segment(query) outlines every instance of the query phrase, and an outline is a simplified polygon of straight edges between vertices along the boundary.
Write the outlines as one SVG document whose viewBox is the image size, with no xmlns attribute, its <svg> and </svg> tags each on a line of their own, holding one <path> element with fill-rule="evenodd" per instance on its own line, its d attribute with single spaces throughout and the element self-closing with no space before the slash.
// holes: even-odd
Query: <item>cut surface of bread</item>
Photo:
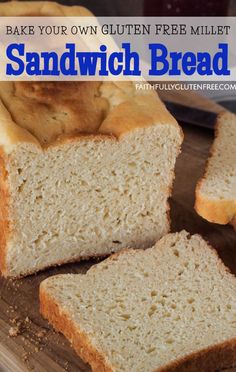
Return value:
<svg viewBox="0 0 236 372">
<path fill-rule="evenodd" d="M 232 223 L 236 229 L 236 115 L 229 113 L 224 113 L 218 117 L 216 125 L 216 136 L 211 150 L 211 154 L 206 169 L 205 174 L 198 184 L 196 191 L 196 199 L 195 208 L 199 215 L 211 222 L 222 224 Z"/>
<path fill-rule="evenodd" d="M 103 256 L 130 246 L 137 248 L 147 247 L 169 231 L 168 202 L 174 176 L 174 167 L 182 140 L 182 133 L 177 123 L 167 110 L 154 91 L 136 91 L 134 83 L 128 82 L 0 82 L 0 167 L 1 171 L 0 184 L 0 268 L 4 276 L 20 277 L 50 266 L 96 256 Z M 35 15 L 52 15 L 54 10 L 62 9 L 65 13 L 65 8 L 55 4 L 31 2 L 28 9 Z M 0 15 L 24 15 L 25 3 L 11 3 L 0 5 Z M 83 15 L 84 8 L 74 7 L 74 14 Z"/>
<path fill-rule="evenodd" d="M 154 246 L 146 250 L 126 250 L 113 256 L 94 266 L 85 274 L 70 274 L 54 276 L 43 281 L 40 286 L 40 301 L 41 313 L 56 329 L 64 334 L 81 357 L 92 366 L 93 371 L 147 372 L 156 371 L 190 371 L 212 372 L 218 369 L 233 366 L 236 362 L 236 279 L 223 264 L 213 249 L 198 235 L 191 236 L 183 230 L 181 233 L 169 234 L 164 237 Z"/>
</svg>

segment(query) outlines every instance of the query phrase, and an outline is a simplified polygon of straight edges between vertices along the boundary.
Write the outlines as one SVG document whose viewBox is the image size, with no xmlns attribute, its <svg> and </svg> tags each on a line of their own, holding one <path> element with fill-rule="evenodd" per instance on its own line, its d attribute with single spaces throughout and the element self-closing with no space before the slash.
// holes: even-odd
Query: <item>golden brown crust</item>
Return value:
<svg viewBox="0 0 236 372">
<path fill-rule="evenodd" d="M 97 82 L 2 82 L 0 85 L 0 98 L 11 115 L 12 120 L 16 123 L 19 128 L 23 128 L 33 135 L 42 145 L 52 143 L 61 135 L 75 134 L 84 132 L 89 133 L 97 133 L 102 122 L 107 114 L 109 108 L 109 104 L 107 100 L 100 96 L 99 89 L 101 83 Z"/>
<path fill-rule="evenodd" d="M 213 346 L 209 347 L 198 352 L 193 353 L 177 360 L 163 367 L 156 370 L 155 372 L 212 372 L 225 368 L 229 368 L 236 365 L 236 338 Z"/>
<path fill-rule="evenodd" d="M 2 82 L 0 85 L 1 98 L 4 104 L 18 128 L 16 127 L 17 135 L 12 131 L 5 130 L 5 123 L 1 123 L 0 130 L 5 132 L 5 139 L 6 145 L 17 142 L 12 137 L 18 137 L 18 142 L 24 141 L 24 135 L 27 142 L 26 130 L 33 135 L 32 142 L 37 138 L 42 144 L 52 142 L 61 134 L 76 134 L 76 132 L 96 132 L 104 118 L 109 107 L 107 100 L 99 96 L 98 88 L 102 84 L 98 82 Z M 24 2 L 12 1 L 0 5 L 0 16 L 94 16 L 91 12 L 84 7 L 76 6 L 64 6 L 55 2 L 40 1 L 30 2 Z M 5 115 L 4 109 L 0 108 L 0 117 Z"/>
<path fill-rule="evenodd" d="M 48 296 L 44 291 L 42 286 L 40 286 L 40 313 L 51 323 L 52 323 L 56 330 L 63 333 L 70 342 L 72 346 L 79 355 L 83 360 L 85 362 L 91 364 L 93 372 L 112 372 L 113 369 L 108 363 L 105 356 L 94 347 L 86 334 L 81 331 L 73 322 L 66 313 L 62 311 L 52 297 Z"/>
<path fill-rule="evenodd" d="M 148 126 L 167 123 L 178 127 L 177 123 L 167 110 L 154 91 L 136 91 L 133 82 L 76 82 L 1 82 L 0 87 L 0 97 L 5 107 L 0 104 L 0 118 L 5 118 L 7 109 L 10 114 L 12 123 L 15 124 L 15 132 L 12 124 L 11 130 L 5 125 L 4 120 L 0 122 L 0 140 L 2 145 L 8 145 L 8 151 L 12 151 L 9 145 L 26 141 L 39 142 L 43 146 L 53 144 L 59 136 L 71 134 L 75 136 L 79 133 L 112 134 L 118 138 L 130 131 Z M 0 4 L 0 16 L 30 16 L 34 15 L 47 16 L 94 16 L 87 9 L 77 6 L 65 6 L 52 2 L 37 1 L 33 2 L 12 2 Z M 4 138 L 1 142 L 1 132 L 4 132 Z"/>
<path fill-rule="evenodd" d="M 200 186 L 203 181 L 201 180 L 198 184 L 196 192 L 196 196 L 195 209 L 198 214 L 210 222 L 214 223 L 223 224 L 227 224 L 234 220 L 234 216 L 236 213 L 236 207 L 233 200 L 232 201 L 222 200 L 212 200 L 204 198 L 199 191 Z"/>
<path fill-rule="evenodd" d="M 2 119 L 0 126 L 0 132 L 5 132 L 5 139 L 2 144 L 20 143 L 25 141 L 39 144 L 43 147 L 55 144 L 58 138 L 66 137 L 70 135 L 76 137 L 84 134 L 105 135 L 111 135 L 119 139 L 125 134 L 135 130 L 157 125 L 173 125 L 182 137 L 181 131 L 177 123 L 167 110 L 156 94 L 151 93 L 142 95 L 127 83 L 120 84 L 89 82 L 53 82 L 48 83 L 40 82 L 1 82 L 0 87 L 0 97 L 3 102 L 0 107 L 0 115 Z M 129 89 L 129 95 L 125 96 L 124 92 L 126 85 Z M 118 104 L 114 107 L 110 106 L 113 99 Z M 9 121 L 11 121 L 11 130 L 9 130 Z M 133 96 L 129 96 L 132 92 Z"/>
<path fill-rule="evenodd" d="M 9 238 L 10 230 L 10 223 L 8 219 L 9 218 L 8 213 L 9 196 L 7 178 L 7 172 L 5 164 L 5 156 L 0 146 L 0 270 L 3 274 L 7 271 L 6 262 L 6 245 Z"/>
<path fill-rule="evenodd" d="M 198 181 L 195 192 L 195 205 L 194 207 L 197 213 L 202 217 L 212 223 L 225 224 L 231 223 L 236 230 L 236 225 L 235 221 L 236 217 L 236 200 L 218 200 L 220 199 L 212 200 L 207 198 L 203 196 L 201 192 L 201 188 L 204 181 L 207 178 L 210 161 L 215 154 L 215 141 L 214 140 L 210 150 L 210 154 L 206 163 L 204 174 L 202 178 Z M 220 121 L 224 115 L 232 115 L 228 113 L 223 112 L 217 116 L 217 120 L 215 126 L 215 139 L 216 139 L 219 135 L 220 125 Z"/>
<path fill-rule="evenodd" d="M 119 138 L 125 134 L 136 129 L 145 128 L 149 126 L 170 124 L 177 127 L 180 133 L 180 130 L 176 121 L 163 104 L 156 93 L 154 96 L 153 94 L 147 95 L 138 95 L 126 100 L 115 107 L 108 115 L 102 123 L 99 129 L 99 132 L 105 134 L 112 134 Z"/>
</svg>

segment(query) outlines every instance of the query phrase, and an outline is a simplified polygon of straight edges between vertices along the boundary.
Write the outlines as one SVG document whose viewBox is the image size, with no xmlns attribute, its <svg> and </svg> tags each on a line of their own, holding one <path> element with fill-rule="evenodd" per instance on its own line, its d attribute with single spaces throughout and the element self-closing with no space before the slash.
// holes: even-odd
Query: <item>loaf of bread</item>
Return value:
<svg viewBox="0 0 236 372">
<path fill-rule="evenodd" d="M 218 116 L 216 127 L 216 136 L 211 150 L 211 154 L 207 164 L 205 173 L 203 177 L 199 182 L 196 191 L 196 199 L 195 208 L 198 214 L 200 215 L 208 221 L 220 224 L 226 224 L 231 223 L 236 230 L 236 115 L 226 112 Z"/>
<path fill-rule="evenodd" d="M 161 239 L 154 247 L 146 250 L 125 250 L 92 267 L 86 274 L 69 274 L 50 277 L 40 284 L 40 299 L 41 313 L 55 328 L 66 336 L 82 359 L 90 364 L 93 371 L 100 372 L 131 372 L 173 371 L 186 372 L 209 372 L 236 365 L 236 279 L 227 269 L 212 248 L 198 235 L 191 236 L 183 230 L 181 233 L 169 234 Z"/>
<path fill-rule="evenodd" d="M 168 201 L 174 176 L 174 167 L 182 140 L 182 133 L 176 121 L 169 113 L 154 91 L 136 91 L 134 83 L 128 82 L 0 82 L 0 167 L 1 171 L 0 186 L 0 265 L 3 275 L 17 277 L 29 274 L 50 266 L 97 256 L 104 256 L 129 246 L 138 248 L 147 247 L 169 231 Z M 11 3 L 0 5 L 0 15 L 25 15 L 18 9 L 29 11 L 33 14 L 53 14 L 48 10 L 61 9 L 59 5 L 44 3 L 30 3 L 28 9 L 25 3 Z M 84 12 L 78 7 L 73 10 L 80 15 Z"/>
</svg>

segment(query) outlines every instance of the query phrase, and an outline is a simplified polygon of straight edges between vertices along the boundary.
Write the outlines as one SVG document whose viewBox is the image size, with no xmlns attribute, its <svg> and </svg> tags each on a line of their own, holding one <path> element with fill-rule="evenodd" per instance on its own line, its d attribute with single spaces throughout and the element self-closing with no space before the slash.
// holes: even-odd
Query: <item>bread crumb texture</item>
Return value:
<svg viewBox="0 0 236 372">
<path fill-rule="evenodd" d="M 206 167 L 205 175 L 199 182 L 196 191 L 196 198 L 195 209 L 201 216 L 211 222 L 222 224 L 232 223 L 236 227 L 236 143 L 236 115 L 229 113 L 224 113 L 218 117 L 216 125 L 216 136 L 211 150 L 211 154 Z"/>
<path fill-rule="evenodd" d="M 29 274 L 50 266 L 97 256 L 104 256 L 130 246 L 137 248 L 147 247 L 169 231 L 168 202 L 174 176 L 174 167 L 182 140 L 182 133 L 177 123 L 167 110 L 156 93 L 151 90 L 136 90 L 134 82 L 0 82 L 0 172 L 5 176 L 0 178 L 0 202 L 2 218 L 0 220 L 0 269 L 5 276 L 17 277 Z M 68 7 L 46 2 L 12 2 L 0 5 L 0 15 L 88 15 L 88 11 L 80 7 Z"/>
<path fill-rule="evenodd" d="M 236 279 L 224 266 L 214 250 L 198 235 L 191 236 L 183 230 L 181 233 L 170 234 L 161 239 L 154 247 L 146 250 L 127 250 L 115 255 L 94 266 L 84 275 L 76 274 L 58 275 L 47 279 L 41 283 L 40 292 L 41 314 L 68 338 L 79 355 L 92 366 L 93 371 L 147 372 L 156 371 L 191 371 L 212 372 L 217 369 L 229 367 L 236 363 Z"/>
<path fill-rule="evenodd" d="M 0 121 L 0 129 L 5 133 L 0 140 L 5 141 L 2 147 L 0 166 L 5 176 L 1 183 L 2 227 L 1 269 L 4 275 L 16 277 L 28 274 L 49 266 L 90 257 L 106 255 L 126 247 L 147 247 L 169 231 L 168 207 L 167 200 L 170 195 L 174 174 L 174 167 L 182 140 L 182 134 L 177 124 L 160 101 L 156 93 L 130 98 L 134 93 L 132 84 L 121 84 L 122 89 L 110 83 L 103 86 L 103 98 L 96 97 L 97 85 L 65 83 L 49 83 L 20 83 L 13 95 L 4 88 L 1 83 L 0 88 L 0 96 L 6 95 L 4 102 L 7 108 L 4 112 L 5 121 Z M 62 107 L 60 101 L 74 95 L 87 97 L 77 102 L 75 96 Z M 109 102 L 110 112 L 101 124 L 104 113 L 104 100 Z M 77 124 L 82 133 L 73 132 Z M 51 101 L 57 113 L 48 113 L 52 108 Z M 14 94 L 20 95 L 15 101 Z M 55 98 L 53 94 L 58 94 L 60 98 Z"/>
</svg>

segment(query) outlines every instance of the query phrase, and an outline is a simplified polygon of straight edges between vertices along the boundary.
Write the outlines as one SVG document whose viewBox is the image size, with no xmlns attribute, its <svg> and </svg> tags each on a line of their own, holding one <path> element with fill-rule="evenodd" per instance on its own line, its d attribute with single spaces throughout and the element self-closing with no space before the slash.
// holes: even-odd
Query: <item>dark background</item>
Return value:
<svg viewBox="0 0 236 372">
<path fill-rule="evenodd" d="M 81 5 L 86 7 L 98 16 L 140 16 L 144 14 L 147 15 L 175 15 L 182 16 L 201 15 L 216 16 L 225 15 L 236 16 L 236 0 L 65 0 L 67 1 L 59 0 L 56 2 L 68 5 Z M 0 0 L 0 2 L 5 2 L 4 0 Z"/>
</svg>

